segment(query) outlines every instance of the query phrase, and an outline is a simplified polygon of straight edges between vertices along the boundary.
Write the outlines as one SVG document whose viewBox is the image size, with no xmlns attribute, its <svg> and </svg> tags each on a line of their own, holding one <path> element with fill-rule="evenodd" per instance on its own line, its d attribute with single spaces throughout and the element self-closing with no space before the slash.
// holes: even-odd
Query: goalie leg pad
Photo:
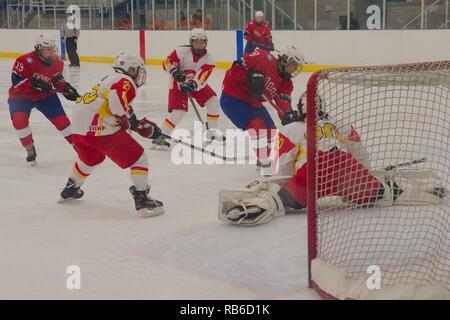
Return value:
<svg viewBox="0 0 450 320">
<path fill-rule="evenodd" d="M 391 171 L 377 170 L 371 173 L 382 183 L 384 191 L 380 193 L 380 198 L 376 201 L 375 206 L 390 206 L 395 204 L 400 205 L 420 205 L 437 204 L 441 202 L 443 198 L 447 195 L 447 191 L 442 186 L 442 179 L 437 176 L 432 170 L 399 170 Z"/>
</svg>

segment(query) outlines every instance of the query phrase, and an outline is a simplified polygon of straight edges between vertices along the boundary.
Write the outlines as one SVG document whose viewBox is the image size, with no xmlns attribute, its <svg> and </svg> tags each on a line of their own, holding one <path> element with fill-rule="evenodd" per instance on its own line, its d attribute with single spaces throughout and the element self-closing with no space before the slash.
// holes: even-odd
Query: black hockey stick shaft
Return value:
<svg viewBox="0 0 450 320">
<path fill-rule="evenodd" d="M 190 93 L 187 93 L 189 100 L 193 107 L 198 119 L 202 124 L 203 125 L 205 125 L 206 129 L 209 130 L 209 126 L 208 122 L 203 120 L 198 110 L 197 106 Z"/>
<path fill-rule="evenodd" d="M 174 142 L 179 143 L 192 149 L 203 153 L 223 160 L 224 161 L 236 161 L 239 159 L 235 156 L 236 157 L 228 157 L 221 155 L 215 153 L 205 149 L 206 148 L 199 147 L 181 140 L 173 138 L 169 135 L 161 134 L 162 137 L 172 140 Z"/>
<path fill-rule="evenodd" d="M 418 159 L 401 163 L 398 164 L 385 167 L 385 171 L 388 171 L 396 169 L 396 168 L 408 166 L 420 163 L 426 162 L 427 160 L 427 158 L 425 157 Z"/>
</svg>

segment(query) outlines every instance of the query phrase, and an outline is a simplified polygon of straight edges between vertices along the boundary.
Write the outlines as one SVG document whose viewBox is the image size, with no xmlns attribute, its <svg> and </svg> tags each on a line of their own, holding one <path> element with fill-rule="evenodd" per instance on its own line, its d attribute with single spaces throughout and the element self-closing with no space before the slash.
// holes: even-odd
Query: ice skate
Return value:
<svg viewBox="0 0 450 320">
<path fill-rule="evenodd" d="M 136 190 L 135 186 L 131 186 L 129 189 L 135 201 L 135 207 L 141 217 L 150 217 L 160 215 L 164 213 L 163 203 L 148 196 L 149 189 L 140 191 Z"/>
<path fill-rule="evenodd" d="M 61 197 L 58 202 L 58 203 L 62 203 L 67 201 L 74 200 L 82 198 L 84 194 L 83 190 L 80 189 L 80 187 L 76 187 L 76 185 L 74 181 L 70 178 L 69 178 L 67 183 L 60 195 Z"/>
</svg>

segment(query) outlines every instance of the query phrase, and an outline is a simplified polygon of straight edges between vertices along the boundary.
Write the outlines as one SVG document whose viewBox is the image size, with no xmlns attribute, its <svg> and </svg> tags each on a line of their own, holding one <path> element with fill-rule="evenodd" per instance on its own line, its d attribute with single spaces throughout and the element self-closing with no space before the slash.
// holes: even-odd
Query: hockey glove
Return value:
<svg viewBox="0 0 450 320">
<path fill-rule="evenodd" d="M 77 91 L 70 83 L 66 83 L 63 90 L 62 95 L 68 100 L 72 101 L 76 101 L 78 97 L 80 97 L 79 93 Z"/>
<path fill-rule="evenodd" d="M 130 130 L 135 130 L 138 126 L 138 121 L 136 116 L 134 112 L 130 106 L 129 111 L 130 115 L 128 118 L 127 114 L 124 114 L 120 116 L 118 115 L 114 115 L 116 121 L 121 128 L 121 129 L 125 130 L 132 129 Z"/>
<path fill-rule="evenodd" d="M 157 125 L 157 124 L 151 121 L 150 121 L 144 117 L 144 118 L 140 120 L 136 129 L 134 129 L 138 134 L 145 138 L 153 139 L 157 139 L 161 134 L 161 130 Z"/>
<path fill-rule="evenodd" d="M 187 94 L 196 90 L 197 84 L 193 81 L 188 81 L 186 82 L 181 84 L 180 87 L 180 91 L 186 94 Z"/>
<path fill-rule="evenodd" d="M 286 110 L 282 119 L 281 120 L 281 124 L 284 126 L 291 123 L 300 121 L 301 119 L 300 115 L 299 115 L 297 110 L 289 109 L 290 110 Z"/>
<path fill-rule="evenodd" d="M 253 71 L 248 74 L 248 81 L 250 92 L 252 93 L 253 97 L 259 100 L 261 97 L 264 91 L 265 85 L 265 78 L 263 74 L 256 72 Z"/>
<path fill-rule="evenodd" d="M 51 92 L 53 88 L 52 88 L 51 84 L 43 80 L 36 77 L 32 77 L 30 81 L 32 90 L 33 89 L 42 92 L 42 93 L 47 94 Z"/>
<path fill-rule="evenodd" d="M 175 80 L 180 83 L 184 83 L 186 79 L 186 75 L 179 69 L 177 67 L 176 69 L 172 71 L 172 75 Z"/>
</svg>

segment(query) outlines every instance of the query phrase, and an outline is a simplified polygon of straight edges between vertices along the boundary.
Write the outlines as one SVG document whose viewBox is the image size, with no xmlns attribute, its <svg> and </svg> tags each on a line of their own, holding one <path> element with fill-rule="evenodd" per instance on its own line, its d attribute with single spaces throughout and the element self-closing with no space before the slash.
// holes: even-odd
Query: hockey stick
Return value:
<svg viewBox="0 0 450 320">
<path fill-rule="evenodd" d="M 207 121 L 203 121 L 203 120 L 198 110 L 197 106 L 192 97 L 190 93 L 187 93 L 188 98 L 194 109 L 198 119 L 202 124 L 203 125 L 205 125 L 206 129 L 209 130 L 209 125 Z"/>
<path fill-rule="evenodd" d="M 280 113 L 283 114 L 285 114 L 285 111 L 279 108 L 272 100 L 273 99 L 270 99 L 264 94 L 261 96 L 274 108 Z"/>
<path fill-rule="evenodd" d="M 181 144 L 194 150 L 198 151 L 216 158 L 221 159 L 224 161 L 232 161 L 245 160 L 249 160 L 249 158 L 246 154 L 245 158 L 238 159 L 237 155 L 233 157 L 228 157 L 221 155 L 217 154 L 214 152 L 209 151 L 204 148 L 194 145 L 178 139 L 176 139 L 168 135 L 162 134 L 161 135 L 161 136 L 174 142 Z"/>
<path fill-rule="evenodd" d="M 418 159 L 401 163 L 395 165 L 391 165 L 384 168 L 385 171 L 390 171 L 398 168 L 412 165 L 425 162 L 427 161 L 427 158 L 425 157 Z"/>
</svg>

